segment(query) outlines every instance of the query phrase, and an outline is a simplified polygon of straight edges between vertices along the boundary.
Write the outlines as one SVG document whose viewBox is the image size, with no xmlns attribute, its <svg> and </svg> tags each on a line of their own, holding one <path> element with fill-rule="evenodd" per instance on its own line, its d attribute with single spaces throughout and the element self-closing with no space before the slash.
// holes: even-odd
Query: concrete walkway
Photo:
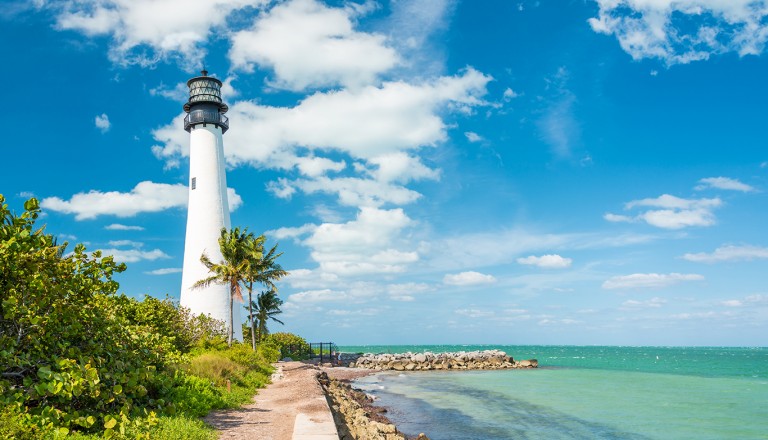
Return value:
<svg viewBox="0 0 768 440">
<path fill-rule="evenodd" d="M 294 426 L 292 440 L 338 440 L 339 437 L 330 409 L 325 412 L 316 413 L 313 417 L 303 412 L 296 415 Z M 325 397 L 322 397 L 323 402 L 326 402 Z"/>
<path fill-rule="evenodd" d="M 273 377 L 273 382 L 255 396 L 253 404 L 247 405 L 240 409 L 215 412 L 206 417 L 205 421 L 220 431 L 222 440 L 247 440 L 251 439 L 268 440 L 338 440 L 339 438 L 333 419 L 322 389 L 316 379 L 319 369 L 315 366 L 299 362 L 280 362 L 276 365 L 279 369 Z"/>
</svg>

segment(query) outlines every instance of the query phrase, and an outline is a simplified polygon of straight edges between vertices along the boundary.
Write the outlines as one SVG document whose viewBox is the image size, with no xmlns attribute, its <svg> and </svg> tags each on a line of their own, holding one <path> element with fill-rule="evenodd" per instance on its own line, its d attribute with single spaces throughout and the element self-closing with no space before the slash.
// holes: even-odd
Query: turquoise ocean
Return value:
<svg viewBox="0 0 768 440">
<path fill-rule="evenodd" d="M 466 351 L 500 349 L 517 360 L 537 358 L 540 368 L 527 370 L 438 372 L 386 372 L 356 380 L 355 385 L 376 397 L 376 405 L 388 408 L 387 416 L 406 434 L 413 435 L 423 432 L 434 440 L 562 439 L 768 439 L 768 348 L 563 346 L 437 345 L 415 346 L 339 346 L 342 352 L 382 353 Z"/>
</svg>

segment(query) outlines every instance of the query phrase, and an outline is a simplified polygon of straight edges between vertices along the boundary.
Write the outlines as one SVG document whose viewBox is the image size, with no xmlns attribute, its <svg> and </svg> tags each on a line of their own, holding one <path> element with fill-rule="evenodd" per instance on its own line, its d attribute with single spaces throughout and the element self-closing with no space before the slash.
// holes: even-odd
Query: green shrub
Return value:
<svg viewBox="0 0 768 440">
<path fill-rule="evenodd" d="M 200 417 L 204 416 L 214 409 L 218 409 L 226 407 L 226 403 L 223 396 L 224 388 L 217 387 L 211 380 L 195 376 L 179 371 L 175 378 L 174 387 L 169 397 L 174 401 L 178 415 L 193 417 Z"/>
<path fill-rule="evenodd" d="M 189 374 L 210 380 L 212 382 L 218 386 L 226 386 L 226 381 L 231 380 L 237 376 L 243 375 L 248 368 L 233 361 L 220 352 L 207 352 L 199 355 L 191 359 L 190 363 L 185 369 Z"/>
<path fill-rule="evenodd" d="M 294 334 L 285 332 L 278 332 L 270 334 L 265 338 L 265 342 L 276 347 L 279 353 L 282 353 L 282 356 L 287 356 L 293 359 L 304 359 L 309 349 L 309 345 L 304 338 Z"/>
<path fill-rule="evenodd" d="M 79 439 L 111 438 L 208 439 L 212 431 L 192 419 L 206 414 L 212 409 L 234 407 L 249 401 L 257 389 L 267 383 L 279 350 L 274 343 L 261 344 L 256 352 L 240 343 L 227 350 L 223 323 L 204 316 L 193 317 L 170 300 L 147 297 L 141 301 L 117 294 L 118 284 L 111 277 L 125 270 L 125 266 L 98 252 L 88 254 L 82 244 L 67 253 L 67 243 L 59 245 L 54 237 L 35 225 L 40 209 L 35 198 L 26 202 L 20 216 L 12 213 L 0 194 L 0 378 L 0 439 L 55 439 L 65 435 Z M 225 389 L 229 379 L 231 391 Z"/>
</svg>

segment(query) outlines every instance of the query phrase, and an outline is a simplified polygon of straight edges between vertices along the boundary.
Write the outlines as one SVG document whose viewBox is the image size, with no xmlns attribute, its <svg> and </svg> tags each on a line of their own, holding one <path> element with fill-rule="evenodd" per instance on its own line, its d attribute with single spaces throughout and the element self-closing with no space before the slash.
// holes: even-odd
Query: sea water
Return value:
<svg viewBox="0 0 768 440">
<path fill-rule="evenodd" d="M 537 358 L 540 368 L 524 370 L 476 371 L 387 372 L 357 380 L 356 386 L 375 396 L 377 405 L 387 407 L 388 416 L 405 434 L 414 435 L 424 431 L 432 440 L 561 439 L 768 439 L 768 348 L 511 346 L 342 346 L 341 351 L 379 353 L 464 351 L 500 349 L 519 360 Z"/>
</svg>

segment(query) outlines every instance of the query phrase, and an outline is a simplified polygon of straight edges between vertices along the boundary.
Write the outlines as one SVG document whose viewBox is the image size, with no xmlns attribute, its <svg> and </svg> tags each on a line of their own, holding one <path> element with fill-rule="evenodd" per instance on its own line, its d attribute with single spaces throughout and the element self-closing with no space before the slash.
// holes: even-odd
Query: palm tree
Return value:
<svg viewBox="0 0 768 440">
<path fill-rule="evenodd" d="M 248 293 L 249 299 L 247 308 L 249 312 L 249 318 L 251 326 L 252 346 L 255 351 L 257 339 L 254 322 L 254 304 L 259 311 L 258 302 L 254 302 L 252 298 L 253 286 L 254 282 L 260 283 L 267 287 L 274 292 L 276 299 L 276 287 L 274 282 L 288 274 L 275 260 L 283 254 L 277 252 L 277 243 L 264 255 L 264 243 L 267 239 L 263 234 L 248 241 L 247 246 L 247 251 L 249 262 L 245 280 L 248 286 Z M 282 301 L 278 299 L 279 303 L 278 308 Z"/>
<path fill-rule="evenodd" d="M 257 301 L 253 301 L 248 305 L 252 308 L 256 307 L 256 313 L 250 315 L 252 326 L 252 330 L 255 326 L 254 321 L 258 322 L 258 334 L 257 339 L 260 343 L 262 338 L 269 334 L 267 323 L 270 320 L 283 324 L 285 324 L 274 316 L 282 313 L 280 306 L 284 303 L 281 299 L 277 297 L 277 292 L 273 289 L 270 290 L 261 292 L 257 297 Z"/>
<path fill-rule="evenodd" d="M 228 231 L 222 227 L 220 238 L 218 239 L 223 261 L 214 264 L 204 252 L 201 256 L 201 262 L 212 274 L 208 277 L 198 281 L 193 285 L 194 289 L 207 287 L 212 284 L 222 284 L 229 285 L 230 291 L 230 315 L 228 325 L 228 345 L 231 346 L 234 332 L 233 314 L 234 308 L 234 300 L 243 301 L 241 283 L 245 281 L 249 268 L 248 243 L 254 239 L 253 233 L 247 233 L 247 227 L 241 232 L 238 227 Z"/>
</svg>

